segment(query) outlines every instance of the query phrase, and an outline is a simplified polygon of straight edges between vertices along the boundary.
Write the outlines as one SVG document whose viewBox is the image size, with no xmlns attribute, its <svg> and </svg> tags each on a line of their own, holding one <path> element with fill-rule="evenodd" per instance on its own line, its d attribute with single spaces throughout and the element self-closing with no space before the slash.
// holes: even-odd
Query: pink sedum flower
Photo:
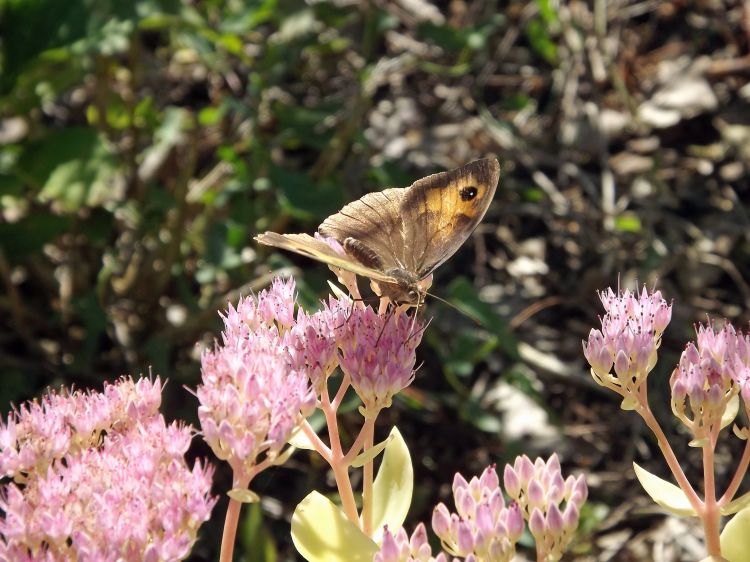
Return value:
<svg viewBox="0 0 750 562">
<path fill-rule="evenodd" d="M 373 556 L 373 562 L 447 562 L 451 560 L 443 553 L 439 553 L 437 557 L 433 557 L 428 541 L 425 526 L 420 522 L 410 538 L 402 527 L 394 534 L 385 527 L 381 549 Z M 474 557 L 466 558 L 466 562 L 475 562 Z M 452 562 L 459 562 L 456 558 Z"/>
<path fill-rule="evenodd" d="M 745 369 L 747 368 L 746 355 L 747 338 L 741 334 L 737 334 L 731 324 L 727 324 L 717 332 L 712 325 L 707 326 L 699 325 L 697 332 L 697 344 L 689 343 L 681 355 L 678 365 L 674 370 L 670 379 L 673 412 L 692 432 L 696 439 L 702 439 L 708 437 L 710 433 L 719 431 L 722 418 L 730 401 L 746 386 L 747 377 Z"/>
<path fill-rule="evenodd" d="M 342 328 L 337 341 L 340 349 L 339 362 L 342 369 L 350 378 L 352 386 L 364 404 L 365 410 L 371 414 L 391 405 L 393 396 L 411 383 L 414 379 L 415 351 L 421 340 L 423 329 L 422 322 L 406 314 L 393 314 L 379 315 L 368 305 L 363 308 L 354 308 Z"/>
<path fill-rule="evenodd" d="M 223 345 L 204 352 L 201 358 L 203 383 L 195 390 L 200 403 L 198 413 L 204 438 L 217 456 L 232 466 L 236 482 L 240 483 L 251 478 L 262 454 L 269 460 L 276 458 L 302 420 L 313 411 L 316 402 L 307 373 L 291 349 L 295 349 L 294 282 L 276 279 L 269 290 L 261 292 L 256 299 L 241 299 L 236 309 L 230 307 L 224 317 L 225 329 L 222 335 Z M 300 327 L 297 336 L 307 337 L 307 327 Z M 312 326 L 312 322 L 306 317 L 301 326 Z"/>
<path fill-rule="evenodd" d="M 0 521 L 0 561 L 48 560 L 160 561 L 185 559 L 193 547 L 199 526 L 209 517 L 216 500 L 209 496 L 213 469 L 198 462 L 190 470 L 183 457 L 191 441 L 191 427 L 175 424 L 167 425 L 158 411 L 161 387 L 158 378 L 153 382 L 143 379 L 135 383 L 128 378 L 107 386 L 102 394 L 77 392 L 68 395 L 52 394 L 13 413 L 4 427 L 3 456 L 8 459 L 8 450 L 33 452 L 27 456 L 32 463 L 5 466 L 5 473 L 15 480 L 1 487 L 0 509 L 5 515 Z M 32 446 L 34 441 L 47 441 L 50 428 L 62 428 L 76 411 L 86 418 L 80 431 L 68 425 L 62 447 Z M 6 429 L 15 427 L 15 442 Z"/>
<path fill-rule="evenodd" d="M 537 552 L 537 559 L 554 561 L 560 559 L 577 529 L 580 510 L 588 495 L 588 490 L 583 476 L 563 478 L 557 454 L 553 454 L 546 462 L 539 457 L 532 463 L 526 455 L 517 457 L 513 466 L 507 465 L 504 470 L 504 483 L 507 492 L 517 503 L 529 525 L 530 532 L 535 539 Z"/>
<path fill-rule="evenodd" d="M 611 288 L 599 294 L 607 314 L 601 319 L 601 330 L 592 329 L 588 340 L 583 343 L 584 354 L 591 367 L 592 376 L 597 383 L 613 390 L 624 397 L 623 407 L 629 409 L 636 407 L 636 397 L 641 385 L 655 365 L 662 334 L 671 319 L 671 305 L 664 300 L 659 291 L 649 294 L 645 287 L 640 294 L 627 290 L 620 294 L 615 294 Z"/>
<path fill-rule="evenodd" d="M 465 558 L 470 556 L 478 560 L 490 560 L 498 562 L 510 561 L 515 555 L 515 545 L 521 536 L 524 527 L 523 519 L 518 505 L 514 502 L 506 506 L 495 468 L 493 464 L 485 469 L 480 477 L 474 477 L 469 481 L 457 473 L 454 478 L 453 492 L 457 513 L 451 513 L 444 503 L 440 503 L 433 511 L 432 525 L 433 529 L 440 539 L 445 550 L 453 555 Z"/>
</svg>

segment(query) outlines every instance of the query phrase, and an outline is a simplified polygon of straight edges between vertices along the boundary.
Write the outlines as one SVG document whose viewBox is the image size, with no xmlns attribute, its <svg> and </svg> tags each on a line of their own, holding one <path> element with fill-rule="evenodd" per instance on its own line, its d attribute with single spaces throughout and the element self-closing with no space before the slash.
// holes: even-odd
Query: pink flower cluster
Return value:
<svg viewBox="0 0 750 562">
<path fill-rule="evenodd" d="M 474 477 L 468 482 L 458 473 L 454 476 L 453 493 L 457 513 L 451 514 L 445 504 L 441 503 L 433 510 L 432 525 L 433 529 L 440 539 L 445 550 L 455 555 L 463 557 L 474 556 L 479 560 L 508 561 L 515 555 L 515 543 L 519 540 L 524 528 L 524 522 L 518 506 L 514 501 L 506 507 L 495 466 L 486 467 L 480 478 Z"/>
<path fill-rule="evenodd" d="M 232 467 L 236 480 L 240 482 L 250 479 L 261 454 L 272 460 L 285 445 L 294 430 L 315 407 L 315 395 L 310 387 L 307 373 L 296 364 L 287 350 L 290 330 L 294 322 L 294 282 L 277 279 L 269 290 L 261 292 L 256 299 L 250 298 L 241 299 L 236 309 L 231 306 L 224 317 L 223 344 L 203 353 L 201 358 L 202 370 L 202 384 L 195 390 L 200 403 L 198 413 L 204 438 L 219 459 L 226 460 Z"/>
<path fill-rule="evenodd" d="M 513 467 L 506 465 L 503 478 L 506 491 L 518 504 L 529 524 L 530 533 L 535 537 L 538 560 L 559 560 L 577 529 L 581 505 L 587 500 L 588 490 L 583 474 L 577 477 L 569 476 L 563 481 L 558 455 L 554 454 L 546 462 L 538 457 L 533 463 L 524 455 L 516 458 Z M 564 501 L 565 507 L 561 508 Z"/>
<path fill-rule="evenodd" d="M 647 375 L 655 365 L 662 334 L 671 319 L 672 306 L 663 299 L 659 291 L 649 294 L 645 287 L 640 294 L 626 290 L 619 295 L 609 289 L 600 293 L 600 298 L 607 313 L 601 320 L 601 330 L 591 329 L 588 341 L 583 342 L 584 355 L 591 366 L 591 372 L 595 381 L 627 398 L 636 394 Z M 615 374 L 611 374 L 613 366 Z"/>
<path fill-rule="evenodd" d="M 390 407 L 394 395 L 410 384 L 414 379 L 414 367 L 416 360 L 416 349 L 422 339 L 423 323 L 405 314 L 397 314 L 378 315 L 370 306 L 363 308 L 355 308 L 351 315 L 342 327 L 338 341 L 340 351 L 339 358 L 341 369 L 350 377 L 352 386 L 364 404 L 366 412 L 373 414 L 385 407 Z"/>
<path fill-rule="evenodd" d="M 750 396 L 750 336 L 737 333 L 729 323 L 717 332 L 712 325 L 708 326 L 699 325 L 697 332 L 697 344 L 689 343 L 681 355 L 678 365 L 674 370 L 670 379 L 673 411 L 677 417 L 691 429 L 697 438 L 706 437 L 708 431 L 714 429 L 718 431 L 720 422 L 730 400 L 740 392 L 746 405 Z M 692 416 L 688 415 L 686 406 L 689 405 Z"/>
<path fill-rule="evenodd" d="M 524 531 L 524 520 L 528 521 L 530 530 L 536 541 L 537 560 L 559 560 L 577 528 L 580 509 L 587 497 L 588 492 L 583 476 L 563 479 L 558 458 L 554 453 L 547 462 L 537 459 L 533 464 L 526 456 L 518 457 L 512 466 L 506 465 L 504 472 L 505 489 L 512 501 L 506 505 L 495 466 L 488 466 L 479 477 L 473 477 L 468 481 L 457 473 L 453 483 L 453 494 L 457 512 L 452 514 L 442 502 L 433 511 L 432 528 L 440 539 L 444 551 L 433 558 L 424 525 L 420 523 L 410 538 L 402 527 L 395 534 L 386 529 L 381 547 L 373 558 L 373 562 L 443 562 L 463 560 L 467 562 L 493 561 L 504 562 L 512 560 L 516 553 L 515 546 Z"/>
<path fill-rule="evenodd" d="M 242 298 L 236 308 L 230 306 L 225 316 L 222 344 L 202 354 L 202 383 L 196 392 L 200 402 L 199 417 L 205 439 L 218 457 L 229 462 L 240 481 L 251 477 L 261 455 L 270 461 L 276 457 L 304 418 L 311 414 L 330 374 L 340 365 L 369 412 L 390 405 L 392 396 L 410 383 L 414 376 L 415 349 L 421 338 L 422 324 L 405 315 L 378 315 L 369 307 L 354 306 L 349 299 L 331 299 L 317 312 L 310 314 L 299 308 L 295 316 L 294 280 L 276 279 L 270 288 L 254 298 Z"/>
<path fill-rule="evenodd" d="M 159 412 L 161 385 L 158 378 L 154 381 L 123 379 L 106 387 L 103 393 L 48 394 L 41 401 L 25 405 L 11 415 L 0 431 L 0 464 L 3 474 L 13 479 L 0 492 L 0 560 L 9 562 L 66 560 L 143 561 L 182 560 L 189 554 L 201 524 L 208 519 L 216 500 L 209 496 L 213 469 L 197 461 L 191 470 L 182 458 L 191 443 L 191 427 L 175 424 L 167 425 Z"/>
</svg>

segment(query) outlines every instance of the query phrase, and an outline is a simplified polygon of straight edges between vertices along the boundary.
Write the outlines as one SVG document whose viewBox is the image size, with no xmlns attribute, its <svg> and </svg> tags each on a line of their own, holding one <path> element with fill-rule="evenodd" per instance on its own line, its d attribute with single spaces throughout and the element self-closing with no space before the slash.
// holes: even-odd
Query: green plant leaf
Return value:
<svg viewBox="0 0 750 562">
<path fill-rule="evenodd" d="M 737 415 L 739 411 L 740 400 L 739 399 L 739 395 L 735 394 L 728 402 L 725 410 L 721 420 L 721 429 L 726 427 L 733 422 Z"/>
<path fill-rule="evenodd" d="M 302 430 L 298 428 L 298 430 L 294 432 L 288 442 L 290 446 L 300 449 L 311 450 L 315 450 L 315 447 L 312 442 Z"/>
<path fill-rule="evenodd" d="M 26 148 L 18 163 L 18 176 L 38 191 L 38 198 L 43 203 L 54 201 L 70 212 L 76 211 L 83 206 L 94 207 L 120 198 L 124 180 L 118 169 L 113 155 L 95 129 L 86 127 L 71 127 L 51 134 Z"/>
<path fill-rule="evenodd" d="M 414 481 L 413 470 L 409 450 L 398 429 L 394 427 L 391 432 L 385 451 L 383 459 L 374 482 L 373 491 L 373 518 L 374 540 L 379 541 L 382 536 L 384 524 L 393 529 L 397 529 L 403 524 L 411 503 Z"/>
<path fill-rule="evenodd" d="M 357 456 L 351 463 L 351 467 L 358 468 L 373 460 L 388 444 L 393 439 L 394 435 L 392 432 L 386 439 L 375 445 Z"/>
<path fill-rule="evenodd" d="M 341 509 L 317 491 L 312 491 L 296 507 L 292 517 L 291 530 L 292 539 L 296 549 L 308 562 L 370 562 L 378 549 L 377 544 L 365 535 L 355 524 L 348 520 Z"/>
<path fill-rule="evenodd" d="M 726 504 L 721 510 L 721 515 L 730 515 L 738 512 L 750 506 L 750 492 L 748 492 Z"/>
<path fill-rule="evenodd" d="M 750 508 L 745 508 L 728 521 L 721 534 L 720 540 L 722 556 L 730 562 L 743 562 L 747 560 L 747 553 L 750 552 Z"/>
<path fill-rule="evenodd" d="M 696 513 L 690 504 L 686 496 L 680 488 L 673 484 L 655 475 L 644 469 L 635 463 L 633 463 L 636 476 L 644 489 L 656 503 L 671 513 L 682 516 L 695 516 Z"/>
<path fill-rule="evenodd" d="M 231 498 L 237 501 L 244 503 L 255 503 L 260 501 L 260 497 L 255 493 L 245 488 L 233 488 L 226 494 Z"/>
</svg>

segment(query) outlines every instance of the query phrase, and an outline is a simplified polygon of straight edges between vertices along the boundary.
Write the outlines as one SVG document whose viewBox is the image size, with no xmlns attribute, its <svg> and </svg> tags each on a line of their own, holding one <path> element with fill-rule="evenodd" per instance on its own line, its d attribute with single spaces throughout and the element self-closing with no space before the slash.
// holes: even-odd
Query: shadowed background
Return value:
<svg viewBox="0 0 750 562">
<path fill-rule="evenodd" d="M 750 10 L 740 2 L 484 2 L 404 0 L 339 0 L 187 1 L 0 0 L 0 403 L 4 411 L 52 386 L 95 387 L 122 374 L 156 373 L 168 379 L 163 410 L 168 418 L 195 421 L 196 400 L 183 387 L 199 384 L 198 343 L 209 345 L 220 331 L 218 310 L 268 283 L 274 270 L 296 273 L 301 302 L 314 307 L 332 276 L 324 266 L 253 244 L 252 235 L 267 230 L 311 233 L 324 217 L 370 190 L 407 185 L 421 176 L 497 154 L 504 170 L 494 204 L 472 238 L 436 274 L 432 291 L 483 320 L 481 326 L 432 299 L 427 313 L 434 317 L 419 352 L 424 363 L 413 386 L 381 417 L 379 436 L 397 423 L 412 451 L 416 474 L 415 496 L 407 528 L 429 517 L 433 504 L 447 498 L 454 471 L 477 475 L 487 464 L 558 451 L 566 473 L 587 472 L 591 496 L 568 560 L 681 560 L 701 557 L 692 522 L 663 516 L 643 495 L 632 475 L 632 460 L 665 477 L 658 447 L 639 419 L 619 410 L 619 399 L 594 386 L 579 344 L 602 312 L 594 290 L 615 286 L 656 285 L 676 305 L 650 383 L 652 403 L 669 434 L 676 435 L 668 407 L 668 377 L 693 327 L 708 314 L 746 328 L 750 313 L 750 190 L 746 176 L 750 157 Z M 247 510 L 240 536 L 243 561 L 295 560 L 287 523 L 295 504 L 312 488 L 333 490 L 321 461 L 303 452 L 256 480 L 263 506 Z M 190 559 L 215 560 L 225 503 L 220 503 Z M 698 461 L 678 434 L 673 442 L 680 458 Z M 737 442 L 721 447 L 718 458 L 731 468 Z M 231 486 L 224 466 L 217 477 L 216 494 Z M 357 428 L 356 401 L 352 400 L 345 428 Z M 693 463 L 687 472 L 699 483 L 702 471 Z M 196 439 L 195 454 L 210 454 Z M 720 486 L 732 474 L 719 470 Z"/>
</svg>

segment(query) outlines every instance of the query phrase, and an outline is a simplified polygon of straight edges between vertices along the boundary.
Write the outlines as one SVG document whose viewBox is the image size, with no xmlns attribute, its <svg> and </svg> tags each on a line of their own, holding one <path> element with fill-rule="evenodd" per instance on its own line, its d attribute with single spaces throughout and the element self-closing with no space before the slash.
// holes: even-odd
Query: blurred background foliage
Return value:
<svg viewBox="0 0 750 562">
<path fill-rule="evenodd" d="M 591 500 L 571 560 L 678 560 L 701 557 L 682 538 L 694 532 L 691 522 L 666 517 L 652 508 L 633 483 L 632 459 L 664 476 L 656 445 L 639 422 L 620 412 L 615 397 L 598 392 L 585 369 L 580 344 L 600 312 L 594 291 L 612 285 L 656 284 L 676 306 L 652 380 L 653 400 L 666 399 L 668 376 L 693 326 L 707 315 L 741 324 L 750 318 L 750 193 L 749 12 L 743 1 L 581 1 L 269 0 L 135 0 L 0 0 L 0 343 L 3 411 L 51 386 L 97 387 L 123 373 L 157 373 L 168 379 L 164 410 L 168 417 L 195 421 L 196 400 L 182 388 L 199 383 L 198 351 L 219 335 L 218 310 L 268 283 L 273 272 L 296 272 L 302 302 L 314 307 L 331 276 L 324 267 L 254 245 L 252 235 L 266 230 L 311 232 L 323 218 L 357 196 L 495 153 L 505 169 L 495 203 L 471 241 L 437 272 L 434 292 L 481 321 L 478 325 L 433 299 L 417 382 L 384 417 L 380 432 L 397 423 L 413 451 L 418 482 L 410 522 L 428 518 L 432 505 L 447 496 L 453 472 L 476 473 L 493 461 L 501 465 L 515 455 L 560 453 L 568 470 L 590 472 Z M 250 561 L 294 560 L 287 523 L 292 509 L 310 488 L 332 489 L 319 460 L 300 453 L 284 467 L 263 475 L 256 490 L 266 499 L 246 512 L 240 559 Z M 192 559 L 215 560 L 224 506 L 220 503 Z M 231 487 L 226 471 L 219 473 L 217 494 Z M 735 449 L 725 447 L 719 457 L 730 460 Z M 659 416 L 669 424 L 666 400 Z"/>
</svg>

